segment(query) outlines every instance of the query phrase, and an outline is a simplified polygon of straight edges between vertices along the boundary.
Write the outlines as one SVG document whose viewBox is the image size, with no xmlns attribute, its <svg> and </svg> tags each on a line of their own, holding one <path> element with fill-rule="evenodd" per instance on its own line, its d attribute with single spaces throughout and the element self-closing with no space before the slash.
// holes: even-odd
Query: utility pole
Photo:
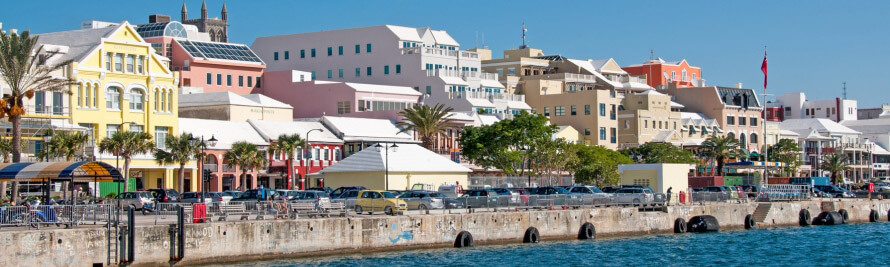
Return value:
<svg viewBox="0 0 890 267">
<path fill-rule="evenodd" d="M 847 95 L 846 82 L 841 83 L 843 84 L 843 99 L 845 100 L 847 99 Z"/>
</svg>

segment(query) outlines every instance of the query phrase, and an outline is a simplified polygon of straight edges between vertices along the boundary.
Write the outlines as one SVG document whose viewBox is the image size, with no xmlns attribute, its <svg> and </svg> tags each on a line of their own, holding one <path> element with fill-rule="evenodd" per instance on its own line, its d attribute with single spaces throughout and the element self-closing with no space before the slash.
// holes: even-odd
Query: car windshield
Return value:
<svg viewBox="0 0 890 267">
<path fill-rule="evenodd" d="M 385 199 L 386 198 L 396 198 L 396 197 L 393 193 L 389 192 L 382 192 L 382 193 Z"/>
<path fill-rule="evenodd" d="M 588 187 L 592 192 L 597 193 L 604 193 L 603 191 L 596 187 Z"/>
<path fill-rule="evenodd" d="M 440 198 L 444 197 L 444 195 L 440 193 L 429 193 L 429 197 L 434 198 Z"/>
<path fill-rule="evenodd" d="M 170 196 L 177 197 L 179 196 L 179 193 L 174 190 L 170 189 L 168 190 L 166 190 L 166 194 Z"/>
<path fill-rule="evenodd" d="M 569 193 L 565 188 L 561 187 L 554 187 L 554 188 L 557 192 L 559 194 L 567 194 Z"/>
</svg>

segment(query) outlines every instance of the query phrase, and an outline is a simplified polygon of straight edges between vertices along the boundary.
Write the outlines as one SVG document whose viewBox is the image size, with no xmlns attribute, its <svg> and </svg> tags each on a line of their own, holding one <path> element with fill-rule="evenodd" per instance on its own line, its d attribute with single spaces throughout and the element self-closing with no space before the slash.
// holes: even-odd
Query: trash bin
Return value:
<svg viewBox="0 0 890 267">
<path fill-rule="evenodd" d="M 207 207 L 206 204 L 194 204 L 193 207 L 193 213 L 192 217 L 193 219 L 193 223 L 202 223 L 206 222 L 207 211 Z"/>
</svg>

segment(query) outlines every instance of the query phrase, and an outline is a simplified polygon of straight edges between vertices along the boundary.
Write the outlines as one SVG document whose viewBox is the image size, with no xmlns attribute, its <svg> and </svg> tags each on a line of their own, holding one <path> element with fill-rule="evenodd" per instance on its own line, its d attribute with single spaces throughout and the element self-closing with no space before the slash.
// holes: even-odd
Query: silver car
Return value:
<svg viewBox="0 0 890 267">
<path fill-rule="evenodd" d="M 622 188 L 613 193 L 616 204 L 624 204 L 643 205 L 654 204 L 655 199 L 654 194 L 651 190 L 643 188 Z"/>
<path fill-rule="evenodd" d="M 201 201 L 200 196 L 201 198 L 201 192 L 185 192 L 187 193 L 182 193 L 182 197 L 181 202 L 188 203 L 200 203 Z M 223 198 L 221 194 L 217 192 L 204 192 L 204 203 L 209 204 L 223 202 Z"/>
<path fill-rule="evenodd" d="M 577 194 L 582 197 L 582 203 L 585 205 L 596 205 L 607 204 L 611 203 L 613 199 L 612 195 L 604 192 L 598 188 L 593 186 L 574 186 L 568 189 L 571 194 Z"/>
<path fill-rule="evenodd" d="M 437 192 L 423 191 L 406 191 L 398 197 L 400 199 L 406 202 L 409 210 L 418 210 L 441 209 L 445 208 L 445 203 L 443 194 Z"/>
<path fill-rule="evenodd" d="M 120 200 L 123 207 L 134 206 L 138 210 L 143 210 L 143 208 L 151 209 L 154 199 L 150 193 L 146 192 L 124 192 L 117 196 L 116 199 Z"/>
</svg>

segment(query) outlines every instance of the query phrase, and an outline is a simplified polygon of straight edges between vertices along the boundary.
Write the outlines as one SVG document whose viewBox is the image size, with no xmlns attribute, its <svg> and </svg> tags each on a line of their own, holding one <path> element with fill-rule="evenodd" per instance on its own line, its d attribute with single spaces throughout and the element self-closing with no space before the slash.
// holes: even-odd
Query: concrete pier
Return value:
<svg viewBox="0 0 890 267">
<path fill-rule="evenodd" d="M 712 215 L 718 219 L 721 229 L 743 229 L 746 215 L 754 213 L 760 203 L 717 203 L 708 205 L 672 206 L 654 211 L 631 207 L 586 208 L 566 210 L 483 212 L 460 214 L 387 216 L 357 216 L 317 219 L 277 220 L 238 222 L 219 222 L 186 225 L 185 255 L 178 265 L 344 253 L 404 249 L 426 247 L 452 247 L 458 233 L 465 231 L 471 233 L 476 245 L 488 243 L 521 242 L 528 227 L 535 227 L 540 233 L 541 241 L 577 238 L 581 225 L 588 222 L 594 225 L 597 236 L 639 235 L 672 232 L 676 218 L 688 219 L 698 215 Z M 107 255 L 106 233 L 104 228 L 67 229 L 16 231 L 0 231 L 0 266 L 90 266 L 96 263 L 105 263 Z M 758 222 L 757 227 L 798 226 L 798 213 L 805 208 L 814 217 L 824 210 L 847 210 L 851 223 L 868 222 L 871 209 L 879 213 L 881 222 L 887 222 L 890 200 L 843 199 L 836 200 L 771 203 L 762 224 Z M 170 240 L 167 225 L 136 227 L 136 243 L 135 266 L 170 265 Z"/>
</svg>

